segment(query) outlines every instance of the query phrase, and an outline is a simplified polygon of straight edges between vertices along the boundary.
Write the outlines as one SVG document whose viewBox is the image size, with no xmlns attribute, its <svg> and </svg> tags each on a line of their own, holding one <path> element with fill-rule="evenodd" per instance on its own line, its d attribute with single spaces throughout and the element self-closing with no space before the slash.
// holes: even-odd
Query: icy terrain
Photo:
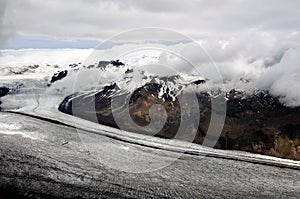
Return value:
<svg viewBox="0 0 300 199">
<path fill-rule="evenodd" d="M 147 142 L 147 144 L 161 145 L 160 147 L 164 148 L 169 146 L 183 148 L 182 150 L 194 150 L 206 153 L 219 154 L 222 156 L 233 156 L 237 158 L 256 159 L 260 161 L 266 161 L 285 164 L 299 165 L 300 162 L 241 152 L 226 151 L 204 148 L 198 145 L 172 140 L 166 140 L 154 137 L 150 137 L 133 133 L 122 131 L 70 116 L 58 111 L 58 106 L 66 96 L 78 91 L 83 91 L 90 92 L 91 89 L 100 88 L 112 82 L 118 82 L 120 87 L 124 86 L 127 89 L 132 91 L 148 80 L 144 78 L 152 75 L 150 74 L 144 74 L 140 76 L 140 71 L 135 71 L 128 74 L 132 81 L 120 82 L 120 77 L 124 78 L 124 72 L 136 65 L 150 63 L 158 63 L 160 55 L 152 52 L 152 56 L 148 56 L 142 53 L 138 53 L 134 56 L 126 59 L 120 60 L 127 64 L 121 67 L 109 66 L 105 69 L 100 69 L 95 66 L 91 68 L 86 68 L 81 66 L 90 50 L 76 50 L 67 50 L 61 51 L 72 54 L 74 57 L 66 59 L 53 59 L 61 52 L 53 50 L 42 52 L 40 54 L 48 55 L 49 60 L 42 59 L 44 63 L 39 63 L 35 68 L 28 64 L 31 57 L 36 50 L 4 51 L 4 58 L 1 63 L 1 69 L 7 73 L 0 76 L 0 81 L 2 85 L 11 88 L 10 93 L 1 99 L 1 107 L 3 111 L 10 111 L 48 118 L 76 127 L 80 127 L 87 130 L 96 131 L 100 130 L 99 134 L 107 134 L 126 139 L 133 139 L 132 142 Z M 199 80 L 205 80 L 205 78 L 193 75 L 179 74 L 181 75 L 175 80 L 181 84 Z M 68 76 L 49 85 L 52 74 L 63 70 L 68 70 Z M 20 73 L 12 76 L 13 72 L 8 73 L 9 68 L 17 69 L 17 66 L 23 68 Z M 85 81 L 78 81 L 78 69 L 83 77 L 90 77 Z M 10 55 L 15 58 L 20 56 L 23 63 L 17 59 L 9 59 Z M 74 65 L 74 60 L 78 63 Z M 11 64 L 13 67 L 7 67 Z M 80 83 L 74 83 L 75 80 Z M 55 64 L 53 60 L 57 61 Z"/>
<path fill-rule="evenodd" d="M 74 54 L 74 58 L 66 59 L 49 59 L 52 55 L 49 51 L 45 52 L 46 61 L 34 61 L 25 53 L 30 50 L 16 52 L 4 51 L 4 58 L 1 62 L 1 73 L 0 78 L 1 86 L 9 87 L 11 91 L 5 96 L 0 98 L 2 111 L 0 115 L 2 123 L 0 127 L 1 145 L 1 166 L 0 185 L 4 188 L 13 188 L 21 194 L 27 193 L 43 197 L 52 196 L 73 197 L 77 196 L 90 198 L 101 194 L 108 197 L 139 197 L 143 196 L 170 197 L 198 197 L 206 197 L 221 198 L 227 196 L 256 198 L 259 194 L 268 197 L 297 197 L 299 193 L 300 162 L 237 151 L 226 151 L 208 148 L 178 140 L 168 140 L 124 131 L 91 122 L 62 113 L 58 110 L 58 106 L 66 96 L 78 91 L 88 92 L 113 82 L 117 82 L 129 90 L 133 90 L 144 83 L 145 78 L 152 74 L 145 74 L 140 77 L 140 71 L 128 72 L 127 77 L 134 77 L 136 81 L 122 84 L 125 72 L 132 69 L 135 64 L 159 63 L 159 55 L 147 56 L 141 53 L 130 59 L 119 60 L 127 64 L 119 68 L 112 66 L 102 69 L 84 66 L 84 57 L 90 50 L 84 50 Z M 180 74 L 176 81 L 189 82 L 206 79 L 200 76 Z M 51 84 L 50 81 L 53 74 L 67 69 L 68 76 Z M 23 54 L 26 58 L 22 57 L 19 61 L 15 58 Z M 60 52 L 53 52 L 53 57 L 57 57 Z M 78 51 L 71 50 L 70 55 Z M 81 76 L 77 75 L 80 70 Z"/>
</svg>

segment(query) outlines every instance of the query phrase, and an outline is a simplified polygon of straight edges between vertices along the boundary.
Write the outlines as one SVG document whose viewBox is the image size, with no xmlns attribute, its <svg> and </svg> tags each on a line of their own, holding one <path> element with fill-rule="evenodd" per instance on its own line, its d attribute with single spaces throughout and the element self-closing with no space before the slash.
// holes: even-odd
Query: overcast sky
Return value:
<svg viewBox="0 0 300 199">
<path fill-rule="evenodd" d="M 93 39 L 102 40 L 128 30 L 145 27 L 151 27 L 166 28 L 179 32 L 195 39 L 199 39 L 213 36 L 225 38 L 238 35 L 242 32 L 254 31 L 265 32 L 277 35 L 295 34 L 299 31 L 300 23 L 300 0 L 225 0 L 189 0 L 185 1 L 179 0 L 69 0 L 0 0 L 1 32 L 2 40 L 8 36 L 15 37 L 21 34 L 32 38 L 33 35 L 52 37 L 58 39 Z"/>
</svg>

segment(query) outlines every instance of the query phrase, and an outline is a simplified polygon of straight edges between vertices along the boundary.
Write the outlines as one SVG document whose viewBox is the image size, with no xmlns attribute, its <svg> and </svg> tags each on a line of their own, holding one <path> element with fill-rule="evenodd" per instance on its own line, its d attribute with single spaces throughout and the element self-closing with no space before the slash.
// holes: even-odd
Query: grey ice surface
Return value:
<svg viewBox="0 0 300 199">
<path fill-rule="evenodd" d="M 173 152 L 165 151 L 122 141 L 114 140 L 105 136 L 84 132 L 79 136 L 77 131 L 73 127 L 57 124 L 26 116 L 10 113 L 0 113 L 0 187 L 14 189 L 15 191 L 28 196 L 43 198 L 47 197 L 68 198 L 76 197 L 89 198 L 105 198 L 109 197 L 120 198 L 128 197 L 139 198 L 256 198 L 260 197 L 271 198 L 300 198 L 300 170 L 296 168 L 280 167 L 228 159 L 184 154 L 167 166 L 145 173 L 134 173 L 117 170 L 102 162 L 100 157 L 119 157 L 119 150 L 113 150 L 112 146 L 121 147 L 130 154 L 136 154 L 138 158 L 134 161 L 138 161 L 146 154 L 155 157 L 157 156 L 163 160 L 177 156 Z M 90 152 L 85 145 L 104 145 L 99 152 Z M 81 143 L 84 137 L 85 143 Z M 90 144 L 87 140 L 93 140 Z M 126 167 L 128 165 L 118 165 Z"/>
</svg>

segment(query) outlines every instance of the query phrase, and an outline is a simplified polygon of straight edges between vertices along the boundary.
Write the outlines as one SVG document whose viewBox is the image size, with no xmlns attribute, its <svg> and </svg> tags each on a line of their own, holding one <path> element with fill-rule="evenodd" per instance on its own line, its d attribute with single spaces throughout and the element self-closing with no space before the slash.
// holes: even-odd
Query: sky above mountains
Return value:
<svg viewBox="0 0 300 199">
<path fill-rule="evenodd" d="M 151 27 L 164 28 L 179 32 L 188 36 L 196 40 L 202 40 L 208 38 L 213 38 L 221 40 L 225 40 L 242 35 L 250 31 L 254 31 L 273 35 L 279 38 L 284 38 L 288 35 L 294 34 L 299 34 L 300 20 L 300 12 L 298 12 L 300 5 L 299 0 L 280 1 L 282 0 L 254 0 L 250 1 L 246 0 L 229 0 L 225 1 L 219 0 L 190 0 L 186 1 L 174 0 L 166 0 L 162 1 L 156 0 L 130 0 L 126 1 L 120 0 L 53 0 L 49 1 L 39 0 L 1 0 L 0 5 L 0 18 L 1 38 L 2 48 L 43 48 L 48 45 L 51 48 L 73 47 L 84 48 L 89 48 L 95 44 L 95 41 L 100 41 L 125 31 L 145 27 Z"/>
</svg>

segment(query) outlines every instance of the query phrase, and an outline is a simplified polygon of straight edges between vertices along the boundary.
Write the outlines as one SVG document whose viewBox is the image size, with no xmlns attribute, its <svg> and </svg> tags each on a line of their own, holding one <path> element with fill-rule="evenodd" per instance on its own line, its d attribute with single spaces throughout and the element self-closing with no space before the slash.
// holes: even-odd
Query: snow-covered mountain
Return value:
<svg viewBox="0 0 300 199">
<path fill-rule="evenodd" d="M 216 140 L 215 148 L 242 150 L 282 157 L 296 159 L 300 159 L 300 147 L 298 141 L 299 137 L 298 133 L 300 125 L 300 108 L 289 108 L 282 104 L 278 98 L 274 97 L 267 91 L 255 90 L 251 93 L 233 89 L 229 91 L 214 88 L 210 89 L 206 84 L 206 79 L 198 76 L 184 74 L 170 75 L 157 75 L 142 70 L 128 69 L 124 63 L 124 69 L 111 65 L 100 71 L 117 71 L 118 77 L 101 86 L 96 86 L 89 90 L 77 90 L 63 100 L 59 107 L 60 111 L 94 122 L 133 132 L 154 135 L 160 137 L 181 139 L 199 144 L 203 144 L 206 138 L 211 136 L 207 134 L 213 114 L 222 114 L 217 108 L 212 106 L 211 98 L 220 97 L 224 100 L 219 103 L 225 103 L 227 108 L 225 124 L 220 135 Z M 187 123 L 197 120 L 196 129 L 188 128 L 178 137 L 181 122 Z M 188 96 L 191 100 L 180 100 L 180 94 Z M 161 104 L 159 109 L 151 109 L 153 105 Z M 285 143 L 290 143 L 289 148 L 283 147 Z M 196 101 L 192 99 L 195 93 Z M 161 113 L 161 108 L 166 111 Z M 162 125 L 160 121 L 166 121 Z M 209 140 L 215 140 L 212 136 Z"/>
</svg>

